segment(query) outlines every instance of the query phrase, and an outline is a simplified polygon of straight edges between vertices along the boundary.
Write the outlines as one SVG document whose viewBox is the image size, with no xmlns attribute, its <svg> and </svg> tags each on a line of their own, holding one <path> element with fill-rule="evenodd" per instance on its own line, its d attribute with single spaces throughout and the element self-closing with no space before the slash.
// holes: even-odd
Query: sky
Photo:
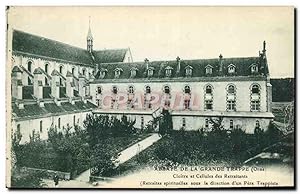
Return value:
<svg viewBox="0 0 300 194">
<path fill-rule="evenodd" d="M 294 77 L 294 11 L 292 7 L 10 7 L 8 14 L 8 21 L 9 27 L 52 39 L 83 48 L 86 48 L 86 40 L 89 24 L 89 18 L 91 18 L 91 28 L 94 40 L 94 50 L 124 48 L 130 47 L 134 61 L 142 61 L 147 57 L 150 61 L 159 60 L 175 60 L 178 55 L 182 59 L 193 59 L 216 58 L 221 54 L 225 57 L 248 57 L 257 56 L 265 39 L 270 73 L 272 78 L 287 77 Z"/>
</svg>

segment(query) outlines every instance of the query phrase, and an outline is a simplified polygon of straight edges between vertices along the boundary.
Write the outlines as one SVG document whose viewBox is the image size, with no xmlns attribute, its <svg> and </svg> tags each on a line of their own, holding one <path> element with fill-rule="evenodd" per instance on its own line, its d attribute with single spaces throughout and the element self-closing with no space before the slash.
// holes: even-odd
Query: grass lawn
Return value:
<svg viewBox="0 0 300 194">
<path fill-rule="evenodd" d="M 253 135 L 244 134 L 240 136 L 216 136 L 212 135 L 204 136 L 196 132 L 186 131 L 187 132 L 174 131 L 171 135 L 165 136 L 157 142 L 139 154 L 118 167 L 113 175 L 123 175 L 146 167 L 161 166 L 170 166 L 185 165 L 189 166 L 206 165 L 219 165 L 235 166 L 242 165 L 244 161 L 252 155 L 259 153 L 265 145 L 259 144 L 257 138 Z"/>
<path fill-rule="evenodd" d="M 41 146 L 37 145 L 35 149 L 30 149 L 21 155 L 22 159 L 21 166 L 36 168 L 51 170 L 67 172 L 71 172 L 74 176 L 90 168 L 90 162 L 88 158 L 88 155 L 84 155 L 80 157 L 70 159 L 69 155 L 63 155 L 59 154 L 54 150 L 52 149 L 51 144 L 47 143 L 40 143 Z M 131 136 L 121 137 L 110 137 L 101 141 L 100 144 L 107 144 L 111 145 L 109 151 L 116 153 L 118 153 L 135 143 L 151 135 L 152 134 L 136 134 Z M 75 165 L 76 172 L 68 171 L 65 166 L 71 166 Z M 30 151 L 31 150 L 37 150 L 38 148 L 38 152 Z"/>
</svg>

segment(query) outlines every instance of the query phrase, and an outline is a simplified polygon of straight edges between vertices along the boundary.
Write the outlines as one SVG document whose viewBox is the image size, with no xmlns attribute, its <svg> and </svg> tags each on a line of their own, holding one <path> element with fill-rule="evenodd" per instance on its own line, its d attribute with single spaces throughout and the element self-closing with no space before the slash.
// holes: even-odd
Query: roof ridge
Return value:
<svg viewBox="0 0 300 194">
<path fill-rule="evenodd" d="M 68 46 L 79 49 L 86 51 L 87 51 L 86 49 L 76 46 L 69 44 L 59 41 L 45 37 L 39 35 L 33 34 L 20 30 L 14 29 L 13 31 L 19 32 L 33 36 L 40 38 L 42 38 L 55 42 Z"/>
<path fill-rule="evenodd" d="M 102 63 L 103 64 L 120 64 L 124 65 L 129 64 L 143 64 L 146 62 L 142 61 L 138 61 L 134 62 L 118 62 Z M 191 61 L 208 60 L 219 60 L 219 58 L 204 58 L 202 59 L 181 59 L 181 61 L 187 61 L 187 62 Z M 260 58 L 258 57 L 253 56 L 251 57 L 237 57 L 223 58 L 223 60 L 234 59 L 247 59 Z M 152 61 L 149 61 L 150 65 L 153 61 L 155 63 L 159 62 L 163 63 L 164 62 L 176 62 L 176 60 L 156 60 Z"/>
<path fill-rule="evenodd" d="M 110 51 L 123 50 L 128 50 L 128 48 L 118 48 L 114 49 L 107 49 L 97 50 L 93 50 L 93 52 L 106 51 Z"/>
</svg>

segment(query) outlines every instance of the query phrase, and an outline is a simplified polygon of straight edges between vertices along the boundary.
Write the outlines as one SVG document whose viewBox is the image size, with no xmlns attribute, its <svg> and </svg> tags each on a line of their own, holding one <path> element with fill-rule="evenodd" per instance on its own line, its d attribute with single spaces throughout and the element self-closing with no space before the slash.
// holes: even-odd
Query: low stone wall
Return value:
<svg viewBox="0 0 300 194">
<path fill-rule="evenodd" d="M 52 179 L 54 177 L 55 173 L 59 176 L 60 179 L 66 180 L 70 180 L 71 176 L 71 173 L 58 171 L 43 169 L 33 168 L 27 167 L 23 167 L 19 170 L 21 170 L 21 172 L 35 172 L 44 173 L 45 178 L 49 178 Z"/>
</svg>

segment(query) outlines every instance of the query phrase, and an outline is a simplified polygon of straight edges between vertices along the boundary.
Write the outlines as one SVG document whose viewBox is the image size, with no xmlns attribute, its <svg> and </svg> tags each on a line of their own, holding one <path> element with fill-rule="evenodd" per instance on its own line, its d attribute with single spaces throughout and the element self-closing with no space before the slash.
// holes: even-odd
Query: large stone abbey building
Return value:
<svg viewBox="0 0 300 194">
<path fill-rule="evenodd" d="M 211 59 L 183 60 L 178 57 L 171 61 L 151 61 L 146 58 L 143 62 L 133 62 L 130 49 L 100 50 L 94 50 L 92 34 L 90 28 L 87 37 L 87 49 L 76 47 L 53 40 L 16 30 L 13 31 L 11 89 L 12 93 L 12 128 L 20 130 L 23 136 L 22 143 L 29 141 L 29 136 L 38 133 L 42 139 L 47 139 L 47 131 L 52 125 L 60 129 L 77 125 L 82 125 L 87 113 L 100 114 L 106 114 L 120 116 L 125 114 L 136 121 L 135 126 L 142 129 L 155 118 L 158 117 L 163 108 L 168 109 L 172 116 L 174 129 L 196 130 L 211 127 L 210 118 L 222 117 L 224 128 L 231 129 L 238 126 L 250 133 L 254 132 L 255 127 L 266 129 L 273 118 L 271 107 L 272 97 L 272 87 L 270 83 L 265 42 L 262 50 L 257 57 L 229 58 L 221 56 Z"/>
</svg>

